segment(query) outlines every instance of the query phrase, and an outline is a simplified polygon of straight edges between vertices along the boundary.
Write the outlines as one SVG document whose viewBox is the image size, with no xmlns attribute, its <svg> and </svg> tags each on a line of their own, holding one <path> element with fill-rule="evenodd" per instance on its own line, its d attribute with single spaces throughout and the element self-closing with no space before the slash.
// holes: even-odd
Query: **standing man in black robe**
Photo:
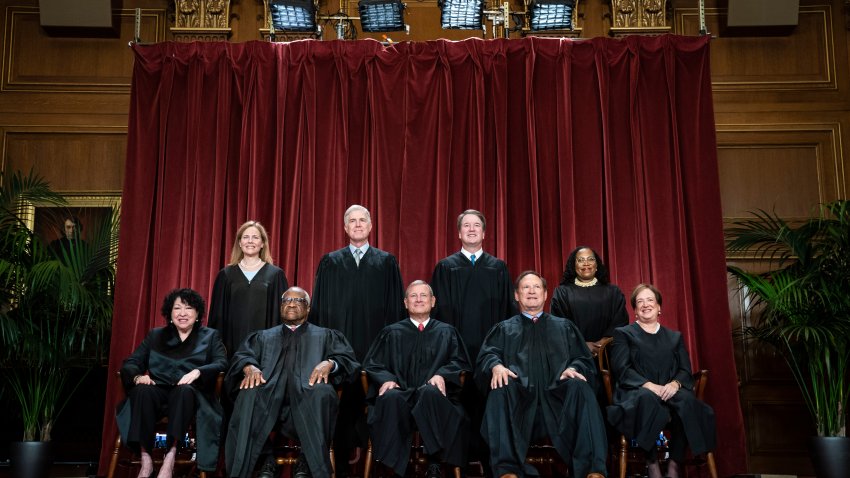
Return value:
<svg viewBox="0 0 850 478">
<path fill-rule="evenodd" d="M 516 314 L 512 296 L 513 285 L 505 262 L 483 251 L 482 246 L 486 231 L 486 219 L 480 211 L 469 209 L 462 212 L 457 219 L 458 236 L 462 245 L 461 250 L 439 261 L 434 269 L 431 282 L 437 301 L 434 317 L 457 328 L 473 360 L 477 357 L 482 341 L 493 325 Z M 479 430 L 482 421 L 486 389 L 479 390 L 474 380 L 466 380 L 461 399 L 472 420 L 472 430 Z M 488 452 L 487 445 L 475 434 L 470 445 L 472 459 L 482 460 L 486 475 Z"/>
<path fill-rule="evenodd" d="M 537 470 L 524 462 L 529 446 L 536 440 L 548 436 L 558 453 L 569 464 L 571 477 L 600 478 L 606 476 L 607 439 L 604 422 L 593 391 L 592 382 L 596 375 L 596 367 L 582 336 L 573 323 L 565 319 L 545 314 L 543 308 L 547 297 L 546 280 L 535 271 L 525 271 L 517 278 L 515 295 L 521 314 L 495 325 L 483 343 L 476 365 L 476 377 L 480 386 L 490 388 L 481 432 L 490 447 L 490 463 L 495 477 L 512 478 L 537 475 Z"/>
<path fill-rule="evenodd" d="M 280 308 L 282 325 L 250 334 L 232 359 L 226 379 L 227 391 L 238 392 L 228 430 L 225 454 L 228 476 L 246 478 L 252 476 L 255 465 L 262 455 L 262 467 L 257 478 L 272 478 L 278 475 L 268 435 L 275 429 L 287 436 L 301 441 L 302 454 L 298 459 L 293 474 L 294 478 L 329 477 L 332 472 L 329 453 L 339 401 L 333 385 L 352 382 L 360 366 L 351 347 L 343 335 L 336 331 L 305 323 L 310 310 L 310 296 L 300 287 L 291 287 L 283 295 Z"/>
<path fill-rule="evenodd" d="M 403 286 L 397 259 L 391 254 L 373 247 L 368 242 L 372 227 L 371 216 L 365 206 L 351 205 L 344 214 L 344 228 L 350 243 L 344 248 L 325 254 L 318 265 L 313 292 L 315 298 L 310 317 L 312 323 L 340 331 L 350 340 L 358 360 L 362 361 L 373 340 L 385 326 L 394 323 L 403 317 Z M 348 460 L 354 447 L 365 446 L 368 435 L 364 413 L 365 397 L 361 386 L 356 383 L 343 388 L 334 444 L 337 460 L 336 475 L 340 478 L 348 476 Z"/>
<path fill-rule="evenodd" d="M 425 281 L 417 280 L 408 285 L 404 302 L 410 317 L 384 328 L 369 351 L 363 365 L 369 377 L 370 387 L 367 399 L 370 404 L 368 420 L 371 429 L 372 447 L 376 459 L 394 470 L 397 475 L 404 476 L 408 465 L 415 423 L 420 433 L 429 464 L 426 478 L 441 478 L 441 462 L 461 467 L 466 465 L 466 447 L 469 436 L 469 424 L 459 400 L 461 385 L 461 374 L 472 372 L 462 339 L 454 327 L 429 317 L 436 300 L 432 290 Z"/>
</svg>

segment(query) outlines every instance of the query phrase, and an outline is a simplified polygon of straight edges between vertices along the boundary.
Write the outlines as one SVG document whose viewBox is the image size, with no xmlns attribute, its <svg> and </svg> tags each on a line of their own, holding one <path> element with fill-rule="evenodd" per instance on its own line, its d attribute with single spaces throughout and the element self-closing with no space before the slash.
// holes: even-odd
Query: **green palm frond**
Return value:
<svg viewBox="0 0 850 478">
<path fill-rule="evenodd" d="M 798 225 L 793 225 L 775 215 L 761 210 L 753 213 L 753 218 L 735 222 L 727 231 L 727 250 L 734 252 L 747 251 L 757 259 L 768 261 L 777 268 L 761 273 L 753 273 L 731 265 L 727 269 L 739 282 L 740 292 L 748 301 L 747 313 L 756 313 L 756 320 L 743 331 L 747 337 L 773 346 L 785 359 L 803 393 L 804 399 L 816 423 L 820 435 L 845 436 L 846 407 L 850 391 L 850 381 L 847 376 L 850 363 L 850 201 L 835 201 L 821 207 L 818 215 Z"/>
<path fill-rule="evenodd" d="M 67 204 L 62 196 L 52 191 L 46 181 L 36 175 L 15 173 L 7 181 L 0 179 L 0 313 L 0 368 L 20 406 L 24 427 L 24 440 L 49 440 L 51 428 L 57 414 L 63 409 L 75 387 L 66 383 L 67 368 L 101 360 L 105 356 L 111 323 L 118 233 L 118 210 L 98 227 L 89 230 L 85 241 L 81 241 L 73 247 L 59 250 L 49 247 L 30 227 L 26 215 L 32 212 L 32 204 L 58 206 Z"/>
</svg>

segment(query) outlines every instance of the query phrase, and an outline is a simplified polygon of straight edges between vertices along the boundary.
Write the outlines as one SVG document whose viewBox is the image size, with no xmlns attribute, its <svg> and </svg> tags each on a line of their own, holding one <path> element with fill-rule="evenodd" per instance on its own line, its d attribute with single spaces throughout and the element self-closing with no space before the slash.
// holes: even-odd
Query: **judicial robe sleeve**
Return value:
<svg viewBox="0 0 850 478">
<path fill-rule="evenodd" d="M 628 315 L 625 306 L 625 297 L 618 287 L 614 285 L 607 286 L 613 288 L 612 295 L 612 314 L 607 328 L 603 334 L 603 337 L 614 337 L 614 332 L 617 328 L 627 326 L 628 324 Z"/>
<path fill-rule="evenodd" d="M 551 315 L 568 319 L 573 320 L 572 312 L 567 297 L 565 287 L 560 286 L 555 289 L 551 302 L 550 309 Z"/>
<path fill-rule="evenodd" d="M 150 355 L 152 336 L 152 331 L 149 331 L 141 343 L 134 351 L 123 363 L 120 372 L 121 382 L 127 392 L 134 385 L 133 381 L 136 376 L 144 374 L 149 368 L 148 363 Z"/>
<path fill-rule="evenodd" d="M 454 315 L 454 306 L 452 302 L 451 288 L 449 276 L 450 272 L 448 267 L 442 263 L 444 261 L 440 261 L 436 264 L 432 274 L 430 285 L 434 292 L 434 296 L 437 297 L 436 305 L 432 311 L 432 317 L 438 319 L 443 322 L 456 326 L 457 321 Z"/>
<path fill-rule="evenodd" d="M 218 272 L 214 283 L 210 300 L 210 306 L 208 316 L 208 327 L 218 330 L 223 330 L 224 324 L 224 318 L 227 314 L 229 306 L 230 288 L 225 269 L 223 269 Z"/>
<path fill-rule="evenodd" d="M 396 357 L 401 357 L 400 351 L 394 349 L 390 340 L 390 333 L 389 328 L 384 328 L 369 349 L 363 362 L 363 369 L 368 375 L 370 382 L 370 387 L 369 396 L 373 397 L 377 394 L 377 390 L 370 390 L 374 387 L 379 387 L 385 383 L 391 381 L 398 383 L 402 380 L 390 369 L 391 365 L 394 361 L 392 355 Z"/>
<path fill-rule="evenodd" d="M 354 350 L 342 333 L 335 330 L 329 330 L 325 345 L 326 357 L 336 362 L 338 368 L 329 377 L 332 384 L 336 386 L 353 382 L 356 378 L 360 371 L 361 366 L 355 356 Z"/>
<path fill-rule="evenodd" d="M 675 354 L 677 358 L 678 366 L 671 381 L 674 379 L 680 382 L 682 387 L 688 390 L 694 390 L 693 374 L 690 365 L 690 360 L 689 355 L 684 345 L 684 341 L 681 333 L 676 333 L 676 337 Z"/>
<path fill-rule="evenodd" d="M 611 366 L 615 376 L 617 386 L 626 389 L 634 389 L 639 388 L 650 380 L 644 376 L 632 365 L 630 348 L 628 339 L 625 330 L 618 328 L 614 332 L 610 358 Z"/>
<path fill-rule="evenodd" d="M 492 368 L 500 364 L 504 365 L 504 348 L 505 334 L 501 322 L 492 327 L 481 346 L 476 362 L 474 377 L 480 390 L 490 390 L 490 382 L 492 375 Z"/>
<path fill-rule="evenodd" d="M 247 365 L 252 365 L 261 369 L 260 360 L 264 355 L 264 347 L 265 341 L 263 341 L 259 331 L 249 335 L 230 360 L 230 366 L 225 376 L 224 385 L 224 391 L 234 398 L 239 389 L 240 383 L 244 377 L 243 368 Z"/>
<path fill-rule="evenodd" d="M 447 355 L 450 359 L 440 367 L 433 375 L 439 375 L 445 379 L 448 389 L 450 385 L 461 387 L 461 375 L 471 373 L 472 369 L 466 348 L 460 335 L 453 327 L 453 331 L 450 335 L 450 339 L 445 342 L 448 348 Z"/>
</svg>

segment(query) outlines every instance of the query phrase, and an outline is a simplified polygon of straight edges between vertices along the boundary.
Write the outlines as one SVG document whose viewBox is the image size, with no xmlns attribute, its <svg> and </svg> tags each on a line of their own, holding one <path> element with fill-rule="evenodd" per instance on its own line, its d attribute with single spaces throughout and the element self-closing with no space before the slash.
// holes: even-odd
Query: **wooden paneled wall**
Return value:
<svg viewBox="0 0 850 478">
<path fill-rule="evenodd" d="M 712 35 L 712 68 L 723 213 L 727 221 L 759 207 L 790 217 L 805 217 L 817 203 L 848 197 L 846 144 L 850 144 L 850 69 L 847 64 L 850 41 L 850 0 L 800 0 L 799 26 L 776 36 L 760 32 L 729 32 L 725 27 L 728 0 L 707 0 L 706 21 Z M 174 0 L 124 0 L 120 15 L 120 31 L 110 37 L 48 35 L 39 25 L 38 0 L 0 0 L 3 29 L 0 86 L 0 166 L 5 172 L 35 168 L 60 191 L 112 194 L 122 189 L 130 81 L 134 58 L 127 46 L 134 36 L 134 8 L 141 8 L 140 38 L 145 42 L 171 40 L 174 17 Z M 739 393 L 747 427 L 751 470 L 757 472 L 811 473 L 804 442 L 812 427 L 785 367 L 769 351 L 758 350 L 736 339 L 740 389 L 729 394 Z M 412 33 L 392 33 L 393 41 L 482 37 L 482 32 L 446 31 L 439 29 L 439 11 L 435 0 L 408 0 L 407 19 Z M 261 0 L 231 2 L 229 41 L 259 40 L 264 16 Z M 580 0 L 579 23 L 584 37 L 607 35 L 612 23 L 609 0 Z M 668 21 L 675 34 L 696 35 L 700 29 L 697 0 L 668 0 Z M 730 283 L 733 334 L 737 335 L 748 320 Z M 320 0 L 320 11 L 331 14 L 339 9 L 339 0 Z M 747 257 L 729 258 L 737 265 L 756 266 Z M 335 38 L 332 27 L 326 26 L 325 39 Z M 356 2 L 350 1 L 349 13 L 356 13 Z M 519 9 L 519 0 L 512 0 L 512 8 Z"/>
<path fill-rule="evenodd" d="M 846 170 L 850 163 L 845 153 L 850 125 L 850 73 L 848 69 L 848 24 L 850 1 L 800 1 L 799 24 L 790 34 L 764 37 L 724 34 L 726 9 L 710 7 L 706 13 L 709 30 L 718 34 L 712 44 L 712 72 L 723 214 L 726 221 L 739 218 L 756 209 L 772 211 L 789 218 L 803 218 L 809 216 L 817 204 L 847 197 L 848 180 Z M 742 330 L 750 321 L 730 279 L 729 303 L 732 314 L 740 388 L 739 393 L 747 429 L 750 469 L 763 473 L 785 473 L 812 474 L 807 448 L 807 438 L 814 434 L 814 427 L 788 369 L 781 358 L 768 349 L 757 347 L 740 339 Z M 695 15 L 688 9 L 676 9 L 677 31 L 694 30 Z M 764 266 L 745 256 L 729 257 L 730 263 L 753 270 Z"/>
</svg>

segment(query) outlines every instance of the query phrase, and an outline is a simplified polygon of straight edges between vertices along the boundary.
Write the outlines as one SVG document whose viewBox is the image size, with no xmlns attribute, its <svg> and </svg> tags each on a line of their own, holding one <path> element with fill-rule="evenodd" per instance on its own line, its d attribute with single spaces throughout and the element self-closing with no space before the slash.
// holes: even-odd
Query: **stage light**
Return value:
<svg viewBox="0 0 850 478">
<path fill-rule="evenodd" d="M 443 29 L 479 30 L 483 29 L 482 22 L 483 4 L 483 0 L 440 0 L 438 3 L 441 9 L 441 25 Z"/>
<path fill-rule="evenodd" d="M 272 0 L 269 5 L 272 26 L 276 31 L 289 32 L 317 32 L 316 13 L 315 5 L 312 0 Z"/>
<path fill-rule="evenodd" d="M 573 27 L 573 13 L 575 2 L 574 0 L 533 0 L 530 6 L 529 14 L 530 16 L 530 27 L 532 31 L 549 30 L 571 30 Z"/>
<path fill-rule="evenodd" d="M 403 12 L 405 5 L 399 0 L 360 0 L 358 4 L 361 28 L 365 32 L 381 32 L 402 31 L 407 29 L 403 18 Z"/>
</svg>

